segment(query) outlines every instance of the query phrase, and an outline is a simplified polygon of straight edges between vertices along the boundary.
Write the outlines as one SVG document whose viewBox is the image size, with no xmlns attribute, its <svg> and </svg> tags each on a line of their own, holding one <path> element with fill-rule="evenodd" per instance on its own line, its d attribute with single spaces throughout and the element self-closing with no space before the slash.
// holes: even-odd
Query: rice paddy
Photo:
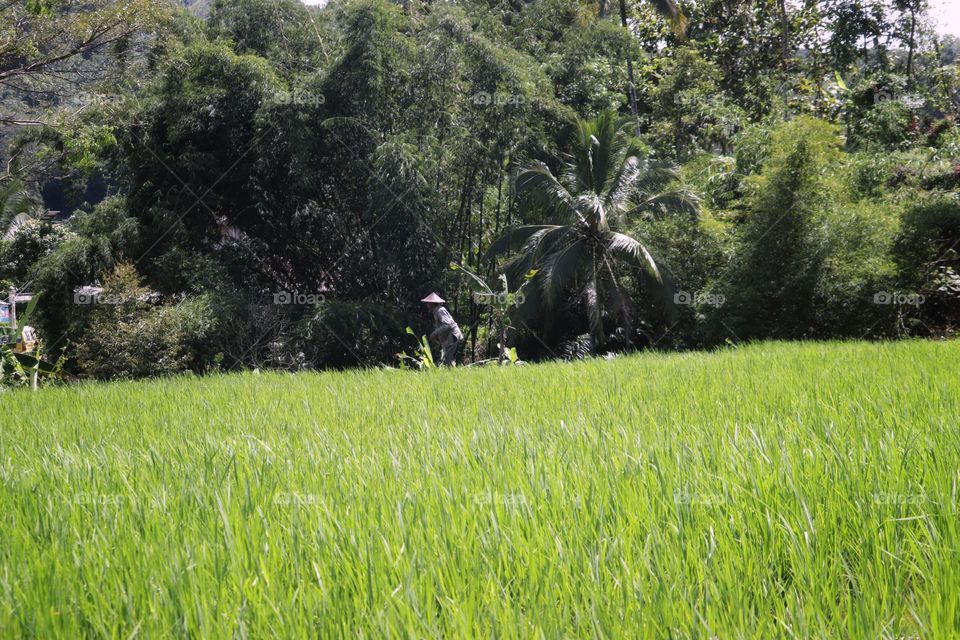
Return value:
<svg viewBox="0 0 960 640">
<path fill-rule="evenodd" d="M 507 638 L 950 638 L 960 633 L 960 376 L 960 344 L 951 342 L 761 344 L 713 353 L 649 354 L 599 361 L 429 372 L 383 371 L 306 374 L 246 374 L 57 388 L 4 394 L 0 451 L 0 638 L 502 637 Z"/>
</svg>

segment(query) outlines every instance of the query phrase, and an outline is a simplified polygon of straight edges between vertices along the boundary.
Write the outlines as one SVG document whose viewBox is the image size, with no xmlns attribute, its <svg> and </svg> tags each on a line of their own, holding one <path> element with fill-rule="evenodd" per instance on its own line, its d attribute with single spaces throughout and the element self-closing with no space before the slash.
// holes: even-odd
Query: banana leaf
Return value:
<svg viewBox="0 0 960 640">
<path fill-rule="evenodd" d="M 5 345 L 24 369 L 31 370 L 36 369 L 42 376 L 53 376 L 65 378 L 72 377 L 55 364 L 37 357 L 35 353 L 31 352 L 25 352 L 23 353 L 14 351 L 15 344 L 11 343 Z"/>
</svg>

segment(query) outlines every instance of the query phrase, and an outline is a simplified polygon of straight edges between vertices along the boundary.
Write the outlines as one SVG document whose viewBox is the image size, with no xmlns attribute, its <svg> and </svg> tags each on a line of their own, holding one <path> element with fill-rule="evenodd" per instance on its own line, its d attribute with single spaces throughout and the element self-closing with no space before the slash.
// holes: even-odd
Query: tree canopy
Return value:
<svg viewBox="0 0 960 640">
<path fill-rule="evenodd" d="M 645 348 L 685 348 L 764 338 L 946 335 L 957 325 L 957 187 L 960 180 L 960 75 L 955 44 L 932 30 L 925 1 L 699 2 L 335 0 L 320 8 L 289 0 L 217 0 L 185 9 L 160 0 L 26 1 L 0 7 L 0 160 L 3 203 L 0 284 L 44 292 L 35 320 L 50 353 L 63 353 L 77 372 L 104 378 L 243 367 L 341 367 L 396 363 L 396 353 L 416 348 L 430 321 L 417 302 L 428 291 L 441 291 L 468 338 L 469 361 L 504 352 L 503 339 L 527 359 Z M 506 274 L 511 302 L 496 308 L 476 298 L 467 271 L 489 283 Z M 75 299 L 82 288 L 126 290 L 137 302 L 111 310 Z M 159 370 L 145 359 L 152 345 L 170 356 Z M 105 349 L 129 354 L 116 366 L 96 354 Z M 136 343 L 137 318 L 156 332 Z"/>
</svg>

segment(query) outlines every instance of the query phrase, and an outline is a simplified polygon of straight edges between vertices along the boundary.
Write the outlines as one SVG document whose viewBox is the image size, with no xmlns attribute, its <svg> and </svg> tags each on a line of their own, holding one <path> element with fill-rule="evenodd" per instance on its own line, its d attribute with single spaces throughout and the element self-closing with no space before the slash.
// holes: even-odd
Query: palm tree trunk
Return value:
<svg viewBox="0 0 960 640">
<path fill-rule="evenodd" d="M 632 301 L 623 292 L 620 288 L 616 275 L 609 261 L 604 260 L 604 265 L 610 280 L 609 287 L 613 289 L 617 296 L 619 304 L 620 321 L 628 341 L 627 346 L 632 345 L 633 333 L 633 316 Z"/>
<path fill-rule="evenodd" d="M 584 291 L 584 301 L 587 309 L 589 331 L 591 338 L 591 351 L 594 355 L 597 349 L 604 345 L 604 335 L 602 323 L 602 311 L 600 305 L 600 294 L 597 273 L 597 262 L 596 247 L 592 247 L 590 259 L 591 279 Z"/>
</svg>

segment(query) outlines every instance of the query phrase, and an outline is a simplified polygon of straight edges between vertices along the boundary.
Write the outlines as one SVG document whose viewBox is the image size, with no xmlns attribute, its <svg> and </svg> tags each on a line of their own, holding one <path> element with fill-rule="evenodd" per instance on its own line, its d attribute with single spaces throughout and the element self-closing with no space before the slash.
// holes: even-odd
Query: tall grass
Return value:
<svg viewBox="0 0 960 640">
<path fill-rule="evenodd" d="M 960 471 L 960 344 L 910 342 L 889 344 L 766 344 L 712 354 L 649 355 L 594 362 L 422 373 L 387 371 L 298 375 L 244 375 L 65 388 L 4 395 L 4 409 L 12 413 L 0 429 L 0 637 L 382 637 L 949 638 L 960 631 L 960 529 L 957 488 Z"/>
</svg>

